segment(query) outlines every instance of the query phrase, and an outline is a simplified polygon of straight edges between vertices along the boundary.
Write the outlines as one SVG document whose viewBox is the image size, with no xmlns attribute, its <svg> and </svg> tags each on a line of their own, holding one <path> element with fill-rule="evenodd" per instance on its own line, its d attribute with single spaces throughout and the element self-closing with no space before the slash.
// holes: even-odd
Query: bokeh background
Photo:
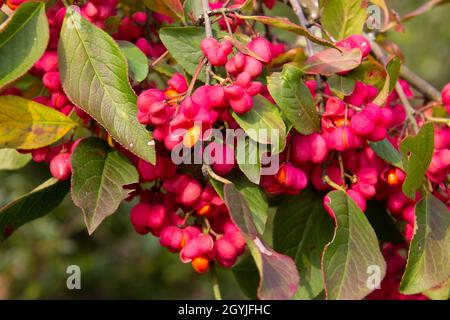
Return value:
<svg viewBox="0 0 450 320">
<path fill-rule="evenodd" d="M 124 204 L 116 214 L 106 220 L 93 236 L 88 236 L 83 223 L 81 212 L 73 206 L 68 196 L 62 206 L 43 218 L 28 224 L 20 229 L 9 239 L 0 245 L 0 299 L 89 299 L 93 298 L 114 299 L 213 299 L 209 275 L 196 275 L 189 264 L 185 265 L 180 262 L 177 255 L 171 254 L 159 246 L 156 239 L 151 236 L 142 237 L 134 233 L 128 219 L 129 210 L 132 204 Z M 444 5 L 408 22 L 404 34 L 390 33 L 389 38 L 399 44 L 405 57 L 405 62 L 412 69 L 439 88 L 450 81 L 450 5 Z M 48 178 L 48 167 L 30 163 L 27 167 L 15 172 L 0 172 L 0 207 L 29 191 Z M 226 270 L 219 270 L 219 277 L 223 296 L 227 299 L 239 299 L 244 298 L 231 272 Z M 66 268 L 70 265 L 79 265 L 82 271 L 81 280 L 82 289 L 70 291 L 66 287 Z M 409 12 L 427 1 L 421 0 L 389 0 L 389 5 L 401 14 Z"/>
</svg>

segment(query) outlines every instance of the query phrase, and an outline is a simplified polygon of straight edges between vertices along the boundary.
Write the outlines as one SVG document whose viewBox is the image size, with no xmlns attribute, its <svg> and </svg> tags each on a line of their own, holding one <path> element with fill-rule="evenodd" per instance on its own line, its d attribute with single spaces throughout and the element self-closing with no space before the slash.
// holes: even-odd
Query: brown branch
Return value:
<svg viewBox="0 0 450 320">
<path fill-rule="evenodd" d="M 412 71 L 406 66 L 402 64 L 400 71 L 400 76 L 413 86 L 416 90 L 423 94 L 428 100 L 435 101 L 439 101 L 441 98 L 440 92 L 433 86 L 425 80 L 416 74 Z"/>
</svg>

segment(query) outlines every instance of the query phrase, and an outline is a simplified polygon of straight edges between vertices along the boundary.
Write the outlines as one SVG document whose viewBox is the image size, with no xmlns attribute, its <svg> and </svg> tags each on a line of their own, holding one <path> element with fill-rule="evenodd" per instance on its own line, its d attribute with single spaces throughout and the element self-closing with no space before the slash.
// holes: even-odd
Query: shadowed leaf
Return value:
<svg viewBox="0 0 450 320">
<path fill-rule="evenodd" d="M 0 241 L 2 241 L 9 237 L 13 232 L 26 223 L 41 217 L 52 211 L 54 209 L 62 202 L 69 190 L 70 186 L 69 181 L 57 181 L 56 179 L 52 178 L 41 185 L 29 193 L 23 196 L 0 209 Z"/>
<path fill-rule="evenodd" d="M 105 141 L 95 138 L 90 138 L 84 140 L 76 147 L 71 159 L 72 169 L 73 173 L 72 178 L 72 190 L 71 195 L 74 203 L 83 210 L 85 221 L 89 234 L 92 234 L 104 219 L 114 213 L 118 208 L 120 204 L 128 195 L 130 190 L 125 190 L 123 186 L 139 182 L 139 177 L 136 169 L 124 156 L 109 148 Z"/>
</svg>

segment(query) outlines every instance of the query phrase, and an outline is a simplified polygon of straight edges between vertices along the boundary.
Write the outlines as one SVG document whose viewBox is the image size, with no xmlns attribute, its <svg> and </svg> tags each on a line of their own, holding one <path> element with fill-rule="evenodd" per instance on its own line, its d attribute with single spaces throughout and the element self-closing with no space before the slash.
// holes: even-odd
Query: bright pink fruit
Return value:
<svg viewBox="0 0 450 320">
<path fill-rule="evenodd" d="M 271 46 L 270 42 L 266 39 L 262 37 L 257 37 L 259 38 L 254 38 L 248 45 L 248 49 L 252 51 L 266 63 L 269 63 L 272 59 L 272 55 Z"/>
<path fill-rule="evenodd" d="M 360 209 L 364 212 L 366 211 L 366 201 L 362 195 L 358 192 L 354 190 L 347 190 L 347 193 L 349 197 L 353 199 Z"/>
<path fill-rule="evenodd" d="M 151 209 L 151 205 L 150 205 L 146 203 L 140 203 L 136 205 L 131 209 L 130 218 L 131 222 L 136 232 L 143 235 L 143 234 L 147 234 L 150 230 L 148 225 L 148 221 L 150 214 Z"/>
<path fill-rule="evenodd" d="M 225 267 L 230 267 L 232 266 L 236 263 L 238 255 L 237 249 L 234 246 L 229 240 L 227 236 L 225 236 L 216 241 L 214 245 L 215 255 L 217 262 L 221 265 Z"/>
<path fill-rule="evenodd" d="M 53 176 L 54 177 L 59 180 L 66 180 L 70 178 L 71 174 L 71 162 L 70 164 L 71 154 L 69 153 L 61 153 L 56 156 L 51 160 L 50 165 L 50 171 Z"/>
<path fill-rule="evenodd" d="M 200 198 L 202 190 L 202 188 L 200 184 L 197 180 L 193 179 L 190 179 L 184 188 L 176 191 L 179 192 L 179 199 L 180 203 L 186 206 L 193 206 Z"/>
<path fill-rule="evenodd" d="M 202 40 L 201 45 L 201 49 L 210 62 L 214 66 L 220 66 L 224 65 L 227 61 L 227 57 L 232 51 L 232 46 L 230 42 L 224 41 L 220 43 L 214 38 L 207 38 Z"/>
<path fill-rule="evenodd" d="M 222 143 L 213 142 L 208 145 L 207 149 L 207 153 L 206 155 L 210 161 L 209 162 L 212 166 L 213 170 L 220 175 L 226 175 L 234 168 L 236 163 L 234 149 Z"/>
<path fill-rule="evenodd" d="M 305 189 L 307 185 L 308 181 L 307 177 L 303 171 L 291 165 L 286 163 L 281 166 L 277 174 L 277 180 L 280 185 L 287 188 L 287 192 L 290 194 L 297 194 L 301 190 Z"/>
<path fill-rule="evenodd" d="M 183 248 L 180 253 L 180 257 L 181 261 L 185 263 L 189 262 L 198 257 L 203 257 L 207 258 L 211 257 L 214 246 L 214 242 L 211 236 L 206 234 L 201 234 L 187 242 L 187 243 Z"/>
<path fill-rule="evenodd" d="M 188 85 L 185 78 L 182 74 L 178 73 L 176 73 L 171 77 L 173 78 L 169 79 L 168 84 L 171 88 L 179 93 L 182 93 L 187 91 L 188 87 Z"/>
<path fill-rule="evenodd" d="M 450 106 L 450 83 L 447 83 L 444 87 L 441 92 L 442 101 L 445 106 Z"/>
<path fill-rule="evenodd" d="M 363 35 L 355 34 L 357 35 L 352 35 L 340 41 L 336 44 L 339 47 L 347 48 L 348 49 L 352 49 L 357 48 L 361 50 L 363 58 L 370 54 L 371 50 L 371 47 L 369 42 Z"/>
</svg>

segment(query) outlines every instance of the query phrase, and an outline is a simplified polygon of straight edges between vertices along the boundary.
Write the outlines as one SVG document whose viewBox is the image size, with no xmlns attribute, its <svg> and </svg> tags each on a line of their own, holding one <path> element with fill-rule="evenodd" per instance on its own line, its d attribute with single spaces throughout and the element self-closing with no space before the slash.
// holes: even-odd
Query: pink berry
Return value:
<svg viewBox="0 0 450 320">
<path fill-rule="evenodd" d="M 200 235 L 188 241 L 186 245 L 183 248 L 180 253 L 180 257 L 181 261 L 185 263 L 189 262 L 198 257 L 203 257 L 207 258 L 211 256 L 214 246 L 214 242 L 210 235 L 204 234 L 200 234 Z"/>
<path fill-rule="evenodd" d="M 272 55 L 271 46 L 270 42 L 266 39 L 262 37 L 257 37 L 259 38 L 254 38 L 248 45 L 248 49 L 252 51 L 266 63 L 269 63 L 272 59 Z"/>
<path fill-rule="evenodd" d="M 61 180 L 66 180 L 70 178 L 71 174 L 71 165 L 70 161 L 71 155 L 70 153 L 61 153 L 56 156 L 51 160 L 50 165 L 50 170 L 52 175 L 57 179 L 63 181 Z"/>
<path fill-rule="evenodd" d="M 366 211 L 366 201 L 362 195 L 358 192 L 354 190 L 347 190 L 347 193 L 350 198 L 357 204 L 360 209 L 364 212 Z"/>
<path fill-rule="evenodd" d="M 176 73 L 171 77 L 173 78 L 169 79 L 168 84 L 171 88 L 179 93 L 182 93 L 187 91 L 188 87 L 188 85 L 185 78 L 182 74 L 178 73 Z"/>
<path fill-rule="evenodd" d="M 374 130 L 375 126 L 374 122 L 369 119 L 363 112 L 361 112 L 354 115 L 353 116 L 350 122 L 350 126 L 353 131 L 357 134 L 361 136 L 366 136 L 370 134 Z"/>
<path fill-rule="evenodd" d="M 299 191 L 305 189 L 307 185 L 308 181 L 307 177 L 304 172 L 297 168 L 289 164 L 283 164 L 280 168 L 277 174 L 277 180 L 280 185 L 286 187 L 289 194 L 298 194 Z"/>
<path fill-rule="evenodd" d="M 447 83 L 444 87 L 441 92 L 442 101 L 445 106 L 450 106 L 450 83 Z"/>
<path fill-rule="evenodd" d="M 131 222 L 136 232 L 143 235 L 143 234 L 147 234 L 149 231 L 148 220 L 150 215 L 151 207 L 149 204 L 145 203 L 140 203 L 136 205 L 131 209 L 130 218 Z"/>
<path fill-rule="evenodd" d="M 357 35 L 352 35 L 340 41 L 336 44 L 337 46 L 349 49 L 352 49 L 357 48 L 361 50 L 363 58 L 370 54 L 371 50 L 371 47 L 369 42 L 364 36 L 355 34 Z"/>
<path fill-rule="evenodd" d="M 186 185 L 182 190 L 177 190 L 179 193 L 179 199 L 180 203 L 186 206 L 191 206 L 195 204 L 200 198 L 202 190 L 202 188 L 200 184 L 197 180 L 193 179 L 190 179 Z"/>
<path fill-rule="evenodd" d="M 215 257 L 218 263 L 223 266 L 225 267 L 229 267 L 233 266 L 236 262 L 237 261 L 238 253 L 236 249 L 233 245 L 228 239 L 227 237 L 222 237 L 214 243 Z"/>
</svg>

